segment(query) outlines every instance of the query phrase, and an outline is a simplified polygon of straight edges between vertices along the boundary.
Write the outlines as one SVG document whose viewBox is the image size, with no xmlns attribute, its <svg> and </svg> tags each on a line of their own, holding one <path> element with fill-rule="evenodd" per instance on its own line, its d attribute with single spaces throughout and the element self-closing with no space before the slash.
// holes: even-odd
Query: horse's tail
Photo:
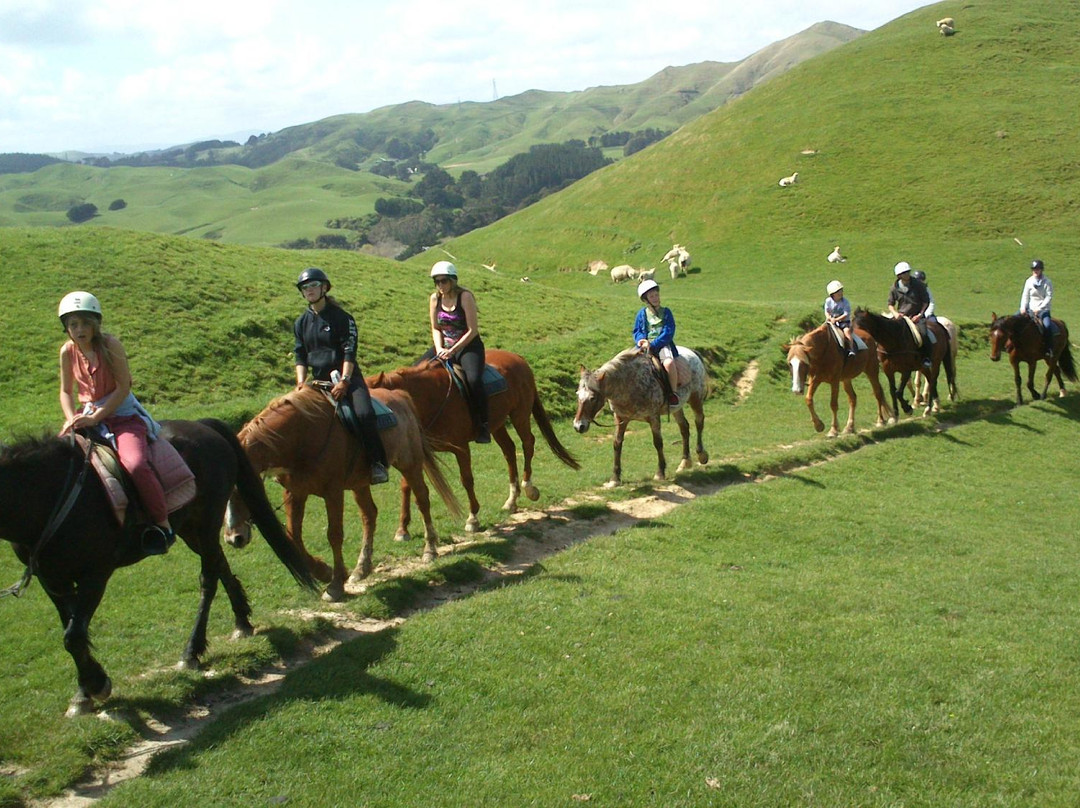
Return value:
<svg viewBox="0 0 1080 808">
<path fill-rule="evenodd" d="M 306 562 L 290 539 L 277 518 L 273 507 L 267 497 L 262 479 L 255 470 L 237 437 L 225 423 L 217 419 L 207 418 L 199 421 L 222 436 L 229 444 L 235 453 L 237 461 L 237 472 L 236 487 L 248 508 L 253 522 L 279 559 L 301 586 L 312 591 L 317 591 L 319 586 L 311 575 Z"/>
<path fill-rule="evenodd" d="M 552 425 L 537 391 L 533 398 L 532 416 L 551 450 L 562 463 L 576 470 L 580 469 L 580 462 L 562 445 L 553 429 Z"/>
<path fill-rule="evenodd" d="M 459 503 L 442 470 L 433 446 L 425 434 L 421 431 L 420 435 L 423 454 L 423 466 L 429 482 L 433 486 L 453 517 L 459 519 L 464 515 Z"/>
<path fill-rule="evenodd" d="M 1058 359 L 1058 366 L 1068 379 L 1073 382 L 1077 382 L 1078 380 L 1075 364 L 1070 348 L 1069 344 L 1067 340 L 1064 349 Z"/>
</svg>

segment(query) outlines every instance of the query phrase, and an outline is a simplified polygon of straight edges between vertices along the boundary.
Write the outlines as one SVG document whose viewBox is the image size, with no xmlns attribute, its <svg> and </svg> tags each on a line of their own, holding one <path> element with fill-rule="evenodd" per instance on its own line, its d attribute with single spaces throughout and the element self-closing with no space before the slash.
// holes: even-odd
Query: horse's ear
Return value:
<svg viewBox="0 0 1080 808">
<path fill-rule="evenodd" d="M 995 322 L 998 318 L 998 317 L 995 312 L 992 311 L 991 318 L 991 323 Z"/>
</svg>

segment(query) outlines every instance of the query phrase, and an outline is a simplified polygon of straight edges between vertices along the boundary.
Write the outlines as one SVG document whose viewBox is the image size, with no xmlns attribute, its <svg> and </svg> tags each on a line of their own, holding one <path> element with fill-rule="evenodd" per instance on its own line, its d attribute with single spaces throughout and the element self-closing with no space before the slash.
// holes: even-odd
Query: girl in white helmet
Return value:
<svg viewBox="0 0 1080 808">
<path fill-rule="evenodd" d="M 488 402 L 482 379 L 486 360 L 484 345 L 479 332 L 476 299 L 472 292 L 459 285 L 456 266 L 444 260 L 435 263 L 429 273 L 436 287 L 429 300 L 429 316 L 433 345 L 422 357 L 420 361 L 435 359 L 461 363 L 469 389 L 478 443 L 490 443 Z"/>
<path fill-rule="evenodd" d="M 132 381 L 127 356 L 121 343 L 116 337 L 101 330 L 102 312 L 98 299 L 90 293 L 79 291 L 66 295 L 60 302 L 58 314 L 68 338 L 60 349 L 60 404 L 65 417 L 61 435 L 76 430 L 111 432 L 121 464 L 130 475 L 144 507 L 153 523 L 141 534 L 145 554 L 164 554 L 175 538 L 169 519 L 165 497 L 161 484 L 149 463 L 147 440 L 156 439 L 160 426 L 149 415 L 131 392 Z"/>
<path fill-rule="evenodd" d="M 675 342 L 675 319 L 670 309 L 660 305 L 660 287 L 654 280 L 649 279 L 641 282 L 637 288 L 638 297 L 646 304 L 637 314 L 634 326 L 634 339 L 639 349 L 649 352 L 660 361 L 665 371 L 668 382 L 668 403 L 673 406 L 679 404 L 679 399 L 675 391 L 677 387 L 677 370 L 675 360 L 678 354 Z"/>
<path fill-rule="evenodd" d="M 852 324 L 851 320 L 852 314 L 851 305 L 844 295 L 843 286 L 839 280 L 833 280 L 827 286 L 827 296 L 824 303 L 824 310 L 826 321 L 842 330 L 848 347 L 848 356 L 853 358 L 856 354 L 851 330 Z"/>
</svg>

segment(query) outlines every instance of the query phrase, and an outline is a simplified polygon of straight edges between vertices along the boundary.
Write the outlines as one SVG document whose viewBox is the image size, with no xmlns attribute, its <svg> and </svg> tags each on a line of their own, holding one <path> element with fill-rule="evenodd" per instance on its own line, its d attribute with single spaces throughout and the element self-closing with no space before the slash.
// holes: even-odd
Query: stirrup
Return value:
<svg viewBox="0 0 1080 808">
<path fill-rule="evenodd" d="M 487 444 L 491 442 L 491 437 L 489 428 L 487 424 L 483 423 L 478 427 L 475 442 L 479 444 Z"/>
<path fill-rule="evenodd" d="M 377 462 L 372 464 L 371 469 L 371 484 L 380 484 L 388 482 L 389 477 L 387 468 L 384 464 Z"/>
<path fill-rule="evenodd" d="M 142 549 L 145 555 L 165 555 L 175 540 L 175 531 L 170 528 L 166 529 L 156 524 L 152 524 L 143 529 L 141 536 Z"/>
</svg>

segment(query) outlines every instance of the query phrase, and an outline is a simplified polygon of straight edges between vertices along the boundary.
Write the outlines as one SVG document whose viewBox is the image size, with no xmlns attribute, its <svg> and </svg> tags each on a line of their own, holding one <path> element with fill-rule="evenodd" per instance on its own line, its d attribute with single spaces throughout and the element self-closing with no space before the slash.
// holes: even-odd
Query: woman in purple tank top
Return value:
<svg viewBox="0 0 1080 808">
<path fill-rule="evenodd" d="M 433 266 L 430 273 L 436 286 L 429 300 L 429 317 L 432 333 L 433 347 L 426 352 L 420 361 L 434 359 L 461 363 L 469 387 L 478 444 L 491 442 L 488 424 L 488 402 L 482 379 L 485 363 L 485 351 L 478 327 L 476 299 L 472 292 L 458 285 L 457 267 L 447 261 L 438 261 Z"/>
</svg>

